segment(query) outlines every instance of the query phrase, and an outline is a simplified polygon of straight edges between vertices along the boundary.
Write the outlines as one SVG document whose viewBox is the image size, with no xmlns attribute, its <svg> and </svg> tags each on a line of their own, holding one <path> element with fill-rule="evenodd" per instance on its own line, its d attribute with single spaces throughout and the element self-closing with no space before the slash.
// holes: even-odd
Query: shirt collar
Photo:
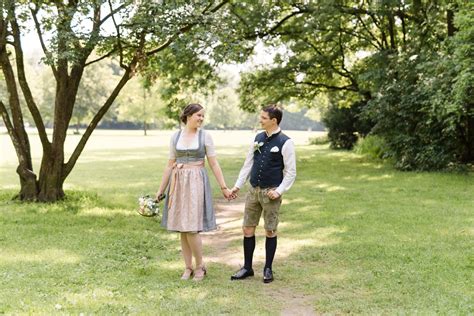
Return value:
<svg viewBox="0 0 474 316">
<path fill-rule="evenodd" d="M 278 134 L 281 130 L 281 129 L 279 126 L 277 129 L 273 131 L 270 135 L 265 131 L 267 137 L 271 137 L 273 135 Z"/>
</svg>

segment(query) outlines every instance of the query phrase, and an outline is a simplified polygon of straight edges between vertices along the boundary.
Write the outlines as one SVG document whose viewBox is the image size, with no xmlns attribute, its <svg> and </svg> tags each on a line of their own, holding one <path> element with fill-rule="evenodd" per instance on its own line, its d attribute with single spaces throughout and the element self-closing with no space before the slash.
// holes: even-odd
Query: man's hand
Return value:
<svg viewBox="0 0 474 316">
<path fill-rule="evenodd" d="M 231 189 L 226 188 L 222 190 L 224 197 L 229 201 L 233 200 L 237 198 L 237 194 L 235 193 L 234 189 L 235 188 Z"/>
<path fill-rule="evenodd" d="M 267 192 L 267 196 L 272 200 L 274 200 L 281 196 L 280 195 L 276 190 L 270 190 Z"/>
<path fill-rule="evenodd" d="M 230 189 L 226 188 L 222 190 L 222 192 L 225 198 L 229 201 L 235 198 L 233 195 L 232 191 Z"/>
<path fill-rule="evenodd" d="M 239 188 L 234 186 L 231 190 L 233 198 L 231 199 L 234 199 L 238 197 L 238 196 L 237 192 L 238 193 L 240 189 Z"/>
</svg>

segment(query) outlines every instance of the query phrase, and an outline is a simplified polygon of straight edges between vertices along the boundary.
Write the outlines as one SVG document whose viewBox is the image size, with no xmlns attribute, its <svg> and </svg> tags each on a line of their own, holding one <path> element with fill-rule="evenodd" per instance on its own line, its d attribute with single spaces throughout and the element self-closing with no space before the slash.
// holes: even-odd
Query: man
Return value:
<svg viewBox="0 0 474 316">
<path fill-rule="evenodd" d="M 244 266 L 232 276 L 230 280 L 240 280 L 255 275 L 252 266 L 253 254 L 255 247 L 255 230 L 263 211 L 264 227 L 266 231 L 266 260 L 263 275 L 263 283 L 269 283 L 273 281 L 272 263 L 275 255 L 277 244 L 277 236 L 278 216 L 283 193 L 290 189 L 296 177 L 296 168 L 294 144 L 290 138 L 281 132 L 279 125 L 282 118 L 282 111 L 275 105 L 270 105 L 262 109 L 259 119 L 264 131 L 256 135 L 254 142 L 251 147 L 232 191 L 235 195 L 250 177 L 251 186 L 247 195 L 244 214 L 243 229 Z"/>
</svg>

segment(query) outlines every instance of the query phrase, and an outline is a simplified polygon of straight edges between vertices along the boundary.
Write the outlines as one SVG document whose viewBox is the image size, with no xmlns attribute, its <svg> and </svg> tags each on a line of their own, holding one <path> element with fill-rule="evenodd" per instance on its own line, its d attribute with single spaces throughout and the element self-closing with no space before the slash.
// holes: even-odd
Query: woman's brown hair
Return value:
<svg viewBox="0 0 474 316">
<path fill-rule="evenodd" d="M 190 103 L 192 104 L 189 104 L 184 108 L 182 114 L 180 115 L 180 119 L 185 125 L 187 122 L 187 117 L 193 115 L 193 114 L 198 112 L 203 109 L 203 106 L 199 104 L 195 103 Z"/>
</svg>

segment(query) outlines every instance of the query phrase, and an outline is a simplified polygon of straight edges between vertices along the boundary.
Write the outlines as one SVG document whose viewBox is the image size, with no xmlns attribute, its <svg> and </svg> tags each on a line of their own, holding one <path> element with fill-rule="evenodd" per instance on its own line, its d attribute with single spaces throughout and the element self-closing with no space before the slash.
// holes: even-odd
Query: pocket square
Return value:
<svg viewBox="0 0 474 316">
<path fill-rule="evenodd" d="M 279 152 L 279 148 L 276 146 L 275 146 L 271 148 L 270 152 Z"/>
</svg>

